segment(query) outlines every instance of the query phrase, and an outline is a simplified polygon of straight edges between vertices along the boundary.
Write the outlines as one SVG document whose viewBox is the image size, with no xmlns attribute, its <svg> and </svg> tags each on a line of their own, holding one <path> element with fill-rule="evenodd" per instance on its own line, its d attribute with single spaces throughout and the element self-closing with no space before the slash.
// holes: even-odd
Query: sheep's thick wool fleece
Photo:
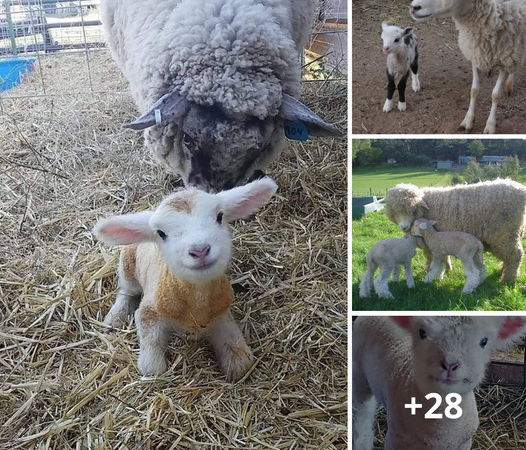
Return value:
<svg viewBox="0 0 526 450">
<path fill-rule="evenodd" d="M 524 64 L 526 56 L 526 0 L 474 0 L 472 9 L 462 16 L 454 18 L 459 34 L 458 40 L 460 49 L 467 59 L 474 62 L 478 68 L 487 71 L 496 68 L 501 68 L 513 73 L 516 68 Z"/>
<path fill-rule="evenodd" d="M 141 111 L 145 111 L 159 98 L 169 90 L 176 88 L 191 102 L 203 105 L 218 105 L 226 112 L 233 115 L 247 114 L 261 119 L 278 114 L 283 92 L 296 96 L 300 93 L 300 63 L 298 49 L 304 45 L 309 31 L 314 1 L 307 0 L 300 11 L 290 0 L 149 0 L 131 0 L 123 7 L 116 8 L 112 24 L 105 24 L 111 31 L 114 42 L 112 46 L 113 53 L 130 82 L 132 94 Z M 125 28 L 126 35 L 115 33 Z"/>
</svg>

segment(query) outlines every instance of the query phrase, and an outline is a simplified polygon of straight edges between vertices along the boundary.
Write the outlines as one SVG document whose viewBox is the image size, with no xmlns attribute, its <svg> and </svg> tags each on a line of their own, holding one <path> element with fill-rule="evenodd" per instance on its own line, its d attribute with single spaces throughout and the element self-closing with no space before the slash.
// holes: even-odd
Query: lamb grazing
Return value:
<svg viewBox="0 0 526 450">
<path fill-rule="evenodd" d="M 398 89 L 399 95 L 398 109 L 401 111 L 406 111 L 405 91 L 407 79 L 411 70 L 412 76 L 412 89 L 416 92 L 420 90 L 420 84 L 418 76 L 418 40 L 411 27 L 403 29 L 396 26 L 390 26 L 383 22 L 382 27 L 383 52 L 387 55 L 387 76 L 388 80 L 387 93 L 387 97 L 384 104 L 383 112 L 389 112 L 392 108 L 392 100 L 395 89 Z M 398 79 L 398 86 L 395 85 Z"/>
<path fill-rule="evenodd" d="M 117 63 L 129 82 L 132 95 L 142 115 L 126 127 L 138 130 L 145 129 L 145 144 L 166 167 L 182 177 L 184 183 L 210 191 L 218 191 L 242 184 L 249 178 L 254 178 L 278 157 L 284 146 L 284 129 L 292 129 L 304 139 L 308 136 L 341 136 L 341 131 L 326 123 L 298 100 L 301 88 L 301 66 L 300 55 L 306 44 L 317 0 L 105 0 L 101 5 L 101 14 L 107 43 Z"/>
<path fill-rule="evenodd" d="M 464 55 L 472 64 L 473 76 L 469 108 L 459 128 L 471 131 L 475 115 L 475 104 L 479 89 L 479 70 L 489 72 L 494 69 L 499 69 L 499 75 L 492 93 L 492 107 L 484 129 L 484 133 L 495 134 L 496 126 L 496 112 L 498 103 L 504 91 L 511 95 L 513 80 L 513 74 L 523 65 L 526 58 L 526 1 L 520 0 L 412 0 L 410 12 L 415 21 L 424 21 L 433 18 L 452 17 L 459 32 L 459 47 Z"/>
<path fill-rule="evenodd" d="M 483 244 L 475 237 L 468 233 L 458 231 L 438 232 L 432 227 L 437 223 L 433 220 L 421 219 L 415 220 L 411 229 L 411 233 L 415 236 L 422 237 L 433 255 L 429 273 L 423 283 L 429 283 L 435 279 L 442 279 L 446 268 L 446 257 L 449 255 L 455 256 L 461 260 L 466 276 L 466 282 L 463 289 L 463 293 L 467 294 L 472 293 L 475 288 L 485 280 L 486 276 L 486 269 L 483 260 Z"/>
<path fill-rule="evenodd" d="M 373 450 L 374 431 L 373 426 L 377 404 L 382 403 L 386 407 L 388 428 L 384 450 L 412 449 L 441 450 L 470 450 L 473 436 L 479 425 L 477 407 L 473 391 L 482 381 L 492 351 L 508 347 L 526 331 L 526 317 L 506 317 L 468 316 L 400 317 L 359 317 L 353 326 L 352 353 L 353 450 Z M 442 395 L 442 402 L 434 413 L 443 415 L 441 419 L 424 417 L 438 400 L 424 397 L 431 392 Z M 450 397 L 450 403 L 457 403 L 458 407 L 450 408 L 448 415 L 456 415 L 461 408 L 461 416 L 455 419 L 447 417 L 448 394 L 458 394 L 457 399 Z M 413 415 L 405 405 L 412 403 L 413 396 L 422 407 Z"/>
<path fill-rule="evenodd" d="M 375 243 L 366 256 L 367 264 L 367 270 L 361 279 L 359 295 L 363 298 L 369 297 L 374 275 L 378 267 L 380 267 L 380 272 L 378 277 L 374 281 L 374 285 L 375 291 L 379 297 L 385 299 L 393 297 L 388 288 L 388 279 L 392 272 L 392 281 L 398 282 L 401 270 L 401 266 L 403 266 L 408 289 L 415 287 L 412 275 L 411 262 L 416 253 L 417 238 L 409 233 L 402 238 L 389 238 Z"/>
<path fill-rule="evenodd" d="M 409 231 L 414 220 L 424 218 L 437 221 L 436 231 L 462 231 L 472 234 L 484 244 L 484 249 L 492 253 L 501 260 L 503 269 L 501 282 L 514 282 L 519 274 L 521 264 L 524 254 L 522 243 L 526 210 L 526 186 L 508 179 L 498 179 L 474 184 L 435 188 L 431 187 L 420 188 L 410 184 L 399 184 L 388 190 L 387 195 L 381 202 L 386 204 L 385 211 L 388 218 L 404 232 Z M 425 257 L 431 262 L 432 256 L 428 251 Z"/>
<path fill-rule="evenodd" d="M 100 220 L 93 230 L 100 240 L 115 245 L 123 245 L 119 268 L 119 292 L 116 301 L 104 321 L 107 325 L 118 326 L 134 311 L 140 345 L 138 368 L 142 375 L 157 375 L 167 370 L 167 363 L 164 356 L 171 331 L 205 336 L 215 350 L 221 368 L 229 380 L 239 380 L 252 366 L 253 356 L 229 310 L 234 293 L 224 274 L 230 259 L 231 241 L 228 222 L 249 216 L 267 203 L 277 189 L 275 182 L 266 177 L 243 186 L 212 195 L 196 189 L 178 191 L 165 198 L 156 210 L 118 216 Z"/>
</svg>

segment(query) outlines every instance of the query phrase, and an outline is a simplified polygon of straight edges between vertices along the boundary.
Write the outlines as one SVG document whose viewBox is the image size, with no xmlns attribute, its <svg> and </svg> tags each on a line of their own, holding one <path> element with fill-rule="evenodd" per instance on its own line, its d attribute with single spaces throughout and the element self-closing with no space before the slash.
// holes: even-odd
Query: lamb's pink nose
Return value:
<svg viewBox="0 0 526 450">
<path fill-rule="evenodd" d="M 206 244 L 207 245 L 196 246 L 192 246 L 189 251 L 189 255 L 194 258 L 197 259 L 202 259 L 206 257 L 210 252 L 210 245 Z"/>
<path fill-rule="evenodd" d="M 389 47 L 383 47 L 383 51 L 386 55 L 388 53 L 389 49 Z"/>
<path fill-rule="evenodd" d="M 457 363 L 449 363 L 449 364 L 443 361 L 442 363 L 441 361 L 441 367 L 448 372 L 448 377 L 451 376 L 452 372 L 456 370 L 459 366 L 459 364 Z"/>
</svg>

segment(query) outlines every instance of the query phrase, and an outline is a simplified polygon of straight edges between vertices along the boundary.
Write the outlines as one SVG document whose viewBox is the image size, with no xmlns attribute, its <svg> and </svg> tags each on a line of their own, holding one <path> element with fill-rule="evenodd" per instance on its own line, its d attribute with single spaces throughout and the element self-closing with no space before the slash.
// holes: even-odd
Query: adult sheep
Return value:
<svg viewBox="0 0 526 450">
<path fill-rule="evenodd" d="M 298 100 L 301 88 L 300 54 L 306 44 L 317 0 L 103 0 L 101 11 L 106 40 L 119 67 L 129 81 L 132 95 L 142 115 L 126 127 L 138 130 L 145 129 L 145 143 L 159 161 L 171 171 L 181 175 L 184 183 L 210 191 L 228 189 L 258 175 L 284 149 L 284 124 L 300 123 L 298 132 L 315 136 L 338 136 L 342 134 L 333 126 L 326 123 Z"/>
<path fill-rule="evenodd" d="M 399 184 L 388 190 L 387 195 L 382 201 L 386 204 L 385 210 L 387 217 L 399 227 L 401 231 L 407 232 L 415 219 L 424 218 L 436 221 L 435 230 L 440 231 L 461 231 L 472 234 L 484 244 L 484 249 L 491 252 L 502 261 L 503 272 L 501 282 L 516 281 L 524 254 L 521 241 L 523 237 L 526 208 L 526 187 L 509 179 L 498 179 L 494 181 L 489 181 L 473 184 L 434 188 L 432 187 L 420 188 L 411 184 Z M 431 254 L 425 253 L 429 264 L 431 260 Z"/>
<path fill-rule="evenodd" d="M 410 13 L 415 21 L 423 21 L 435 18 L 452 17 L 459 32 L 458 40 L 460 48 L 463 54 L 472 64 L 473 75 L 470 105 L 465 117 L 460 126 L 468 132 L 472 129 L 475 113 L 475 104 L 479 89 L 479 69 L 488 72 L 494 69 L 499 69 L 499 76 L 492 93 L 492 107 L 484 129 L 484 133 L 495 133 L 496 125 L 496 113 L 498 102 L 504 90 L 511 94 L 513 81 L 513 75 L 524 63 L 526 59 L 526 2 L 522 0 L 412 0 Z"/>
</svg>

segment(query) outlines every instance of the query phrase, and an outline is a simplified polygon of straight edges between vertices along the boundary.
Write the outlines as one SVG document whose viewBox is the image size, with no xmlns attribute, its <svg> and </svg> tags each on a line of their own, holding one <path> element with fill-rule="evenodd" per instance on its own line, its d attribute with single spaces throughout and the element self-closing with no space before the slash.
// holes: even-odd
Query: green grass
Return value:
<svg viewBox="0 0 526 450">
<path fill-rule="evenodd" d="M 461 294 L 465 280 L 464 273 L 461 262 L 452 257 L 453 267 L 452 272 L 447 272 L 442 280 L 427 284 L 423 283 L 424 276 L 425 258 L 421 250 L 417 250 L 417 254 L 413 260 L 412 266 L 416 287 L 408 290 L 403 274 L 398 283 L 389 282 L 389 289 L 395 298 L 386 300 L 378 297 L 372 288 L 370 298 L 362 299 L 358 294 L 360 279 L 366 269 L 366 254 L 375 242 L 390 237 L 401 237 L 401 233 L 396 225 L 388 220 L 383 211 L 364 215 L 358 220 L 352 221 L 352 307 L 354 311 L 393 310 L 442 310 L 460 311 L 473 310 L 526 310 L 526 276 L 523 263 L 522 274 L 515 285 L 508 285 L 498 282 L 501 274 L 500 261 L 488 253 L 483 254 L 489 277 L 471 294 Z"/>
<path fill-rule="evenodd" d="M 352 189 L 353 195 L 368 195 L 370 189 L 376 194 L 385 195 L 385 191 L 399 183 L 411 183 L 421 187 L 426 186 L 438 186 L 445 185 L 452 171 L 437 171 L 431 168 L 397 167 L 385 164 L 381 165 L 353 168 L 352 175 Z"/>
</svg>

